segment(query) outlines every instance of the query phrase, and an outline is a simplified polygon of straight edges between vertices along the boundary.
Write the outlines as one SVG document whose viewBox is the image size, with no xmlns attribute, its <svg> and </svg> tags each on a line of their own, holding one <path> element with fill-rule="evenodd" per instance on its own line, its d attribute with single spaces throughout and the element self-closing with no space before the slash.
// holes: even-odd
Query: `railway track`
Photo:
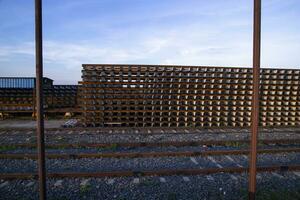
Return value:
<svg viewBox="0 0 300 200">
<path fill-rule="evenodd" d="M 49 134 L 54 135 L 75 135 L 79 134 L 90 135 L 97 135 L 101 134 L 114 135 L 127 135 L 134 134 L 149 135 L 170 134 L 174 135 L 181 134 L 203 134 L 207 133 L 211 134 L 230 133 L 250 133 L 250 128 L 221 128 L 223 129 L 213 127 L 207 128 L 187 128 L 189 127 L 181 128 L 176 127 L 174 128 L 158 128 L 154 127 L 148 128 L 139 128 L 117 127 L 101 127 L 101 129 L 93 127 L 67 127 L 65 128 L 45 128 L 45 135 Z M 17 136 L 18 135 L 22 135 L 26 134 L 28 135 L 35 134 L 36 128 L 18 128 L 0 128 L 0 136 L 8 134 Z M 260 133 L 275 133 L 273 134 L 282 133 L 300 133 L 300 127 L 289 127 L 279 128 L 265 127 L 260 129 Z"/>
<path fill-rule="evenodd" d="M 69 190 L 80 196 L 74 187 L 83 184 L 87 181 L 92 180 L 91 188 L 95 188 L 94 180 L 105 188 L 108 181 L 109 187 L 117 187 L 113 189 L 107 191 L 119 191 L 123 181 L 127 181 L 126 185 L 137 191 L 147 185 L 158 181 L 162 188 L 170 184 L 177 188 L 181 180 L 185 183 L 176 189 L 178 191 L 192 183 L 199 184 L 197 180 L 202 179 L 201 185 L 205 185 L 207 180 L 218 188 L 221 180 L 221 187 L 225 187 L 223 181 L 228 181 L 227 185 L 235 187 L 247 180 L 248 164 L 248 148 L 249 140 L 246 136 L 245 129 L 236 130 L 226 129 L 213 130 L 179 129 L 127 129 L 119 128 L 111 129 L 107 128 L 100 131 L 96 129 L 61 129 L 47 130 L 46 139 L 47 174 L 50 191 L 56 191 L 58 185 L 62 182 L 67 185 L 71 185 Z M 1 184 L 10 184 L 19 191 L 27 191 L 22 185 L 12 185 L 16 183 L 36 184 L 37 175 L 36 170 L 36 144 L 33 130 L 4 130 L 0 135 L 2 139 L 0 146 L 4 147 L 0 154 L 0 163 L 2 167 L 0 171 L 0 194 L 1 192 Z M 263 130 L 268 136 L 259 140 L 258 171 L 259 181 L 267 180 L 273 177 L 285 180 L 289 177 L 290 184 L 297 180 L 300 169 L 299 157 L 300 147 L 300 139 L 297 130 L 274 130 L 283 137 L 268 137 L 273 134 L 271 130 Z M 89 139 L 85 141 L 75 140 L 75 138 L 85 138 Z M 289 134 L 296 138 L 286 138 L 285 134 Z M 202 136 L 197 139 L 191 140 L 194 136 Z M 108 195 L 107 199 L 113 199 L 113 196 Z M 242 133 L 244 137 L 235 137 Z M 106 137 L 105 143 L 100 141 Z M 161 138 L 164 134 L 163 140 L 155 140 Z M 70 186 L 59 186 L 64 188 Z M 26 140 L 33 137 L 33 140 Z M 127 140 L 122 140 L 128 136 Z"/>
<path fill-rule="evenodd" d="M 204 141 L 177 141 L 155 142 L 141 142 L 107 143 L 80 143 L 72 144 L 68 143 L 54 144 L 45 144 L 46 148 L 102 148 L 106 148 L 115 147 L 113 148 L 122 147 L 126 148 L 145 147 L 164 147 L 171 146 L 175 147 L 192 146 L 199 146 L 203 145 L 207 146 L 218 145 L 228 146 L 244 144 L 249 144 L 250 140 L 210 140 Z M 261 144 L 300 144 L 300 139 L 266 139 L 258 141 Z M 19 143 L 15 144 L 3 144 L 1 145 L 7 147 L 24 148 L 35 148 L 37 144 L 33 143 Z"/>
<path fill-rule="evenodd" d="M 47 153 L 47 159 L 65 160 L 90 159 L 133 159 L 173 157 L 181 157 L 185 158 L 200 157 L 209 157 L 211 160 L 211 156 L 248 155 L 250 150 L 246 149 L 229 149 L 216 150 L 212 147 L 213 150 L 193 151 L 177 151 L 145 152 L 132 152 L 88 153 Z M 142 170 L 126 171 L 94 172 L 86 173 L 82 172 L 70 173 L 49 173 L 49 177 L 55 178 L 62 177 L 102 177 L 127 176 L 141 176 L 141 173 L 143 176 L 164 175 L 187 175 L 213 173 L 218 173 L 222 172 L 227 173 L 236 173 L 247 172 L 247 167 L 240 165 L 242 164 L 234 163 L 240 167 L 221 167 L 221 164 L 214 162 L 218 169 L 211 168 L 189 169 L 180 169 Z M 300 147 L 295 147 L 277 148 L 272 148 L 262 148 L 258 150 L 258 154 L 270 154 L 293 153 L 300 153 Z M 228 143 L 228 141 L 200 141 L 198 142 L 175 142 L 163 143 L 163 145 L 171 145 L 177 147 L 185 146 L 202 145 L 206 144 L 215 145 L 223 145 Z M 14 160 L 27 159 L 33 160 L 37 159 L 37 155 L 33 153 L 0 153 L 0 159 L 10 159 Z M 262 166 L 261 167 L 261 171 L 285 171 L 300 170 L 300 168 L 297 164 L 295 165 Z M 59 145 L 46 146 L 54 148 L 68 147 L 72 148 L 75 147 L 79 148 L 86 147 L 108 147 L 113 144 L 83 144 L 79 145 L 67 144 L 57 144 Z M 31 178 L 35 176 L 34 173 L 21 173 L 23 174 L 15 173 L 2 173 L 0 176 L 1 179 L 6 179 Z M 120 147 L 158 147 L 162 144 L 154 143 L 123 143 Z M 300 141 L 282 140 L 266 140 L 265 143 L 277 143 L 286 144 L 299 142 Z M 20 148 L 28 147 L 29 144 L 18 144 Z M 248 141 L 230 141 L 233 142 L 250 142 Z"/>
<path fill-rule="evenodd" d="M 178 157 L 205 156 L 228 155 L 245 155 L 249 154 L 249 150 L 246 149 L 242 150 L 218 150 L 196 151 L 192 151 L 170 152 L 132 152 L 126 153 L 128 152 L 106 153 L 89 153 L 67 154 L 46 154 L 46 158 L 51 159 L 70 159 L 93 158 L 136 158 L 140 157 L 144 158 L 151 157 Z M 260 154 L 272 154 L 283 153 L 296 152 L 300 152 L 300 148 L 278 148 L 276 149 L 259 149 L 258 152 Z M 0 154 L 0 159 L 37 159 L 37 154 L 8 154 Z"/>
</svg>

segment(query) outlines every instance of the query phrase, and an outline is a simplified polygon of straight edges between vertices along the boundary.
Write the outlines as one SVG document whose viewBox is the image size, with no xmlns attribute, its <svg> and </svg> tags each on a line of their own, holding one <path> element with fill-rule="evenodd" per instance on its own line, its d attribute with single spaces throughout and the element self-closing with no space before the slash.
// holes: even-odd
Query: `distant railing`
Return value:
<svg viewBox="0 0 300 200">
<path fill-rule="evenodd" d="M 35 86 L 35 78 L 31 77 L 0 77 L 0 88 L 34 88 Z M 53 85 L 53 80 L 50 79 L 45 77 L 46 78 L 43 78 L 45 86 L 48 87 Z"/>
<path fill-rule="evenodd" d="M 34 105 L 35 107 L 35 78 L 13 77 L 0 77 L 0 112 L 17 113 L 30 113 L 35 112 Z M 45 87 L 43 88 L 44 96 L 44 102 L 43 104 L 46 112 L 50 112 L 55 108 L 55 112 L 59 112 L 61 108 L 61 112 L 73 112 L 77 105 L 77 85 L 53 85 L 53 80 L 48 78 L 44 78 Z M 65 109 L 65 108 L 71 109 L 69 111 Z"/>
</svg>

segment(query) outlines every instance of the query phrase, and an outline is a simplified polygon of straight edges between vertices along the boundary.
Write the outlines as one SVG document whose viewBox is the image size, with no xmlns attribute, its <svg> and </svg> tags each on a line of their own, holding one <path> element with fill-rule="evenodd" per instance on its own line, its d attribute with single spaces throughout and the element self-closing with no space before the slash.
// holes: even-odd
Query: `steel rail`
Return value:
<svg viewBox="0 0 300 200">
<path fill-rule="evenodd" d="M 176 141 L 154 142 L 124 142 L 102 143 L 79 143 L 49 144 L 45 144 L 46 148 L 80 148 L 84 147 L 91 148 L 101 148 L 122 147 L 160 147 L 173 146 L 177 147 L 188 146 L 213 145 L 217 145 L 232 146 L 232 144 L 249 144 L 249 140 L 208 140 L 206 141 L 200 140 L 196 141 Z M 262 144 L 298 144 L 300 143 L 300 139 L 267 139 L 258 141 Z M 31 143 L 20 143 L 16 144 L 2 144 L 2 146 L 12 146 L 18 148 L 35 148 L 37 144 Z"/>
<path fill-rule="evenodd" d="M 249 129 L 244 128 L 230 127 L 219 128 L 217 127 L 209 127 L 205 128 L 201 127 L 197 128 L 183 127 L 164 127 L 166 128 L 158 127 L 149 127 L 151 128 L 144 127 L 140 127 L 133 130 L 139 130 L 138 134 L 150 134 L 148 135 L 155 134 L 183 134 L 185 130 L 194 131 L 191 133 L 206 134 L 217 134 L 221 132 L 225 134 L 238 133 L 242 132 L 249 133 Z M 100 129 L 105 131 L 107 132 L 96 132 L 100 130 L 98 127 L 71 127 L 69 128 L 45 128 L 47 134 L 48 131 L 72 131 L 72 134 L 76 134 L 81 131 L 92 131 L 95 133 L 83 133 L 86 134 L 120 134 L 124 135 L 129 134 L 134 134 L 125 132 L 129 130 L 131 131 L 134 129 L 131 127 L 104 127 Z M 262 133 L 300 133 L 300 126 L 283 126 L 279 128 L 265 127 L 259 127 Z M 1 128 L 0 126 L 0 131 L 4 132 L 11 131 L 35 131 L 35 128 L 25 128 L 27 127 L 21 128 Z M 119 131 L 124 130 L 124 132 L 113 133 L 109 133 L 110 130 L 114 131 L 118 130 Z M 152 131 L 156 131 L 161 130 L 164 132 L 155 133 Z M 69 135 L 69 133 L 61 133 L 65 135 Z M 151 133 L 146 132 L 151 129 Z M 8 133 L 0 133 L 0 135 L 6 134 Z M 176 130 L 176 133 L 172 131 L 172 130 Z M 177 132 L 181 130 L 183 132 Z M 292 131 L 289 129 L 294 129 Z M 141 133 L 140 131 L 145 131 Z M 26 135 L 25 133 L 21 135 Z M 15 134 L 10 135 L 14 136 Z"/>
<path fill-rule="evenodd" d="M 161 176 L 184 175 L 201 175 L 205 174 L 226 173 L 241 173 L 248 172 L 249 168 L 247 167 L 229 167 L 227 168 L 216 168 L 194 169 L 172 169 L 152 170 L 130 171 L 118 171 L 96 172 L 58 172 L 48 173 L 47 176 L 49 178 L 95 178 L 116 177 L 127 177 L 136 176 L 140 177 L 145 176 Z M 257 171 L 260 172 L 283 171 L 283 172 L 290 171 L 300 171 L 300 165 L 275 165 L 271 166 L 263 166 L 257 167 Z M 17 180 L 23 179 L 21 180 L 30 179 L 37 179 L 37 173 L 0 173 L 0 179 L 7 180 L 12 180 L 19 179 Z"/>
<path fill-rule="evenodd" d="M 132 133 L 133 127 L 102 127 L 100 132 L 98 127 L 83 127 L 49 128 L 45 128 L 45 134 L 51 135 L 52 134 L 61 134 L 65 135 L 76 134 L 81 135 L 83 131 L 87 131 L 83 134 L 92 134 L 96 135 L 107 134 L 111 135 L 115 134 L 130 135 L 134 134 L 136 135 L 141 134 L 150 135 L 173 134 L 171 135 L 188 134 L 183 132 L 185 129 L 191 131 L 190 135 L 191 134 L 218 134 L 222 132 L 224 134 L 231 134 L 244 132 L 245 133 L 249 133 L 249 129 L 236 127 L 198 127 L 194 128 L 186 127 L 158 127 L 152 126 L 154 127 L 140 127 L 133 130 L 139 130 L 139 133 Z M 300 134 L 299 126 L 281 126 L 281 129 L 275 128 L 269 127 L 260 127 L 261 133 L 275 133 L 273 134 L 280 133 L 295 133 Z M 0 135 L 8 135 L 10 134 L 5 132 L 15 131 L 18 132 L 23 131 L 21 132 L 30 131 L 35 131 L 35 128 L 18 128 L 16 127 L 12 128 L 6 127 L 8 128 L 0 128 Z M 51 132 L 56 132 L 58 131 L 67 131 L 64 133 L 48 133 Z M 151 130 L 151 133 L 148 133 L 147 130 Z M 125 132 L 129 130 L 131 131 L 131 133 Z M 270 128 L 269 130 L 265 130 L 266 128 Z M 112 129 L 112 133 L 108 132 Z M 93 131 L 93 133 L 89 133 L 89 131 Z M 20 135 L 27 135 L 23 134 L 17 133 Z M 171 131 L 176 129 L 176 132 Z M 10 136 L 15 136 L 15 133 Z M 120 131 L 117 134 L 116 131 Z M 292 127 L 293 131 L 290 130 Z M 104 130 L 105 132 L 101 131 Z"/>
<path fill-rule="evenodd" d="M 216 150 L 194 151 L 168 152 L 126 152 L 104 153 L 88 153 L 68 154 L 62 153 L 64 154 L 54 154 L 52 153 L 46 154 L 46 158 L 51 159 L 71 159 L 94 158 L 138 158 L 161 157 L 179 157 L 202 156 L 207 156 L 230 155 L 245 155 L 249 154 L 249 149 L 245 149 L 241 150 Z M 300 152 L 300 148 L 282 148 L 278 149 L 259 149 L 258 152 L 260 154 L 274 154 L 283 153 Z M 12 154 L 0 154 L 0 159 L 37 159 L 37 155 L 32 153 L 28 154 L 27 153 L 19 154 L 14 153 Z"/>
<path fill-rule="evenodd" d="M 157 135 L 200 135 L 198 136 L 205 135 L 219 135 L 217 134 L 227 135 L 245 133 L 249 133 L 249 131 L 242 130 L 235 132 L 224 132 L 224 130 L 218 130 L 214 132 L 199 129 L 199 131 L 187 129 L 188 133 L 184 130 L 178 130 L 174 129 L 166 130 L 159 129 L 163 131 L 163 133 L 157 130 L 153 131 L 152 129 L 149 133 L 147 129 L 143 130 L 143 128 L 138 128 L 137 132 L 133 131 L 129 133 L 126 133 L 125 130 L 111 129 L 106 129 L 104 126 L 104 132 L 96 131 L 95 132 L 95 128 L 83 129 L 85 128 L 79 128 L 78 130 L 73 128 L 64 128 L 62 133 L 60 130 L 62 129 L 53 129 L 44 131 L 46 137 L 64 136 L 68 137 L 69 136 L 92 136 L 115 135 L 120 135 L 129 136 L 142 135 L 146 136 Z M 27 136 L 36 137 L 33 129 L 27 129 L 24 131 L 32 131 L 31 133 L 8 133 L 0 129 L 0 133 L 0 137 L 23 137 Z M 284 134 L 300 134 L 300 131 L 285 131 Z M 283 134 L 282 132 L 276 131 L 265 132 L 261 131 L 261 133 L 265 134 L 270 133 L 279 134 Z M 16 129 L 15 131 L 19 131 L 24 129 Z M 286 140 L 293 140 L 291 139 L 283 139 Z"/>
<path fill-rule="evenodd" d="M 104 135 L 102 134 L 109 135 L 141 135 L 139 134 L 146 135 L 165 135 L 172 134 L 170 135 L 185 134 L 199 134 L 197 135 L 206 134 L 235 134 L 243 132 L 244 133 L 249 133 L 249 130 L 245 129 L 239 129 L 233 130 L 232 128 L 226 127 L 223 129 L 219 129 L 191 128 L 187 127 L 161 128 L 155 127 L 147 128 L 141 127 L 134 129 L 127 127 L 105 127 L 101 128 L 101 133 L 99 128 L 93 127 L 71 127 L 69 128 L 46 128 L 45 134 L 50 135 L 61 135 L 65 136 L 72 135 Z M 32 134 L 34 134 L 35 129 L 31 128 L 0 128 L 0 135 L 11 136 L 23 136 L 30 135 L 27 133 L 18 133 L 21 132 L 32 131 Z M 282 130 L 281 132 L 287 133 L 300 133 L 300 130 L 288 131 Z M 279 133 L 280 131 L 269 130 L 264 133 L 275 133 L 273 132 Z M 9 133 L 11 132 L 18 132 L 16 133 Z M 189 133 L 184 132 L 187 130 Z M 130 132 L 127 131 L 130 130 Z"/>
</svg>

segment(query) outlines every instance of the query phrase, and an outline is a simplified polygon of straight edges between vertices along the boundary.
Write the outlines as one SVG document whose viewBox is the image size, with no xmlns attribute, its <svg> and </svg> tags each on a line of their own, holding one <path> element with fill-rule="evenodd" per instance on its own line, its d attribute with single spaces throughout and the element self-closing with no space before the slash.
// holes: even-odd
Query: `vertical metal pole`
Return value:
<svg viewBox="0 0 300 200">
<path fill-rule="evenodd" d="M 38 157 L 38 164 L 39 186 L 39 196 L 40 200 L 46 200 L 46 179 L 45 156 L 44 133 L 44 129 L 43 106 L 43 65 L 42 42 L 42 0 L 35 0 L 35 25 L 36 59 L 36 94 L 37 116 L 37 135 Z"/>
<path fill-rule="evenodd" d="M 32 97 L 33 105 L 33 109 L 32 118 L 35 119 L 36 119 L 36 109 L 35 111 L 36 105 L 36 82 L 34 79 L 33 90 L 33 99 Z"/>
<path fill-rule="evenodd" d="M 260 60 L 261 26 L 261 0 L 254 0 L 254 19 L 253 42 L 253 88 L 252 105 L 252 109 L 251 140 L 250 160 L 249 179 L 249 199 L 254 200 L 256 191 L 256 172 L 257 152 L 257 140 L 258 136 L 259 114 L 259 88 L 260 82 L 259 84 L 260 78 Z"/>
</svg>

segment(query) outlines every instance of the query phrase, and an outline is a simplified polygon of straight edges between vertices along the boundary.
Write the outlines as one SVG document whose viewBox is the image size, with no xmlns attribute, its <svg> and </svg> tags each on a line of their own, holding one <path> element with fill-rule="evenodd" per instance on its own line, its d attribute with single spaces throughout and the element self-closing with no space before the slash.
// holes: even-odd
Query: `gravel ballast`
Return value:
<svg viewBox="0 0 300 200">
<path fill-rule="evenodd" d="M 97 179 L 93 178 L 89 179 L 75 178 L 69 179 L 50 179 L 47 181 L 48 195 L 49 199 L 103 199 L 107 200 L 112 199 L 121 199 L 134 200 L 145 199 L 149 200 L 162 199 L 216 199 L 234 200 L 247 199 L 247 181 L 248 175 L 244 173 L 242 174 L 226 174 L 221 173 L 207 176 L 202 175 L 194 176 L 188 176 L 189 181 L 187 183 L 182 176 L 167 176 L 163 177 L 166 182 L 161 182 L 161 177 L 140 177 L 136 178 L 132 177 L 108 179 L 110 178 Z M 288 192 L 296 197 L 300 195 L 299 191 L 300 185 L 300 178 L 293 173 L 287 172 L 280 178 L 270 173 L 260 173 L 257 186 L 258 190 L 258 194 L 262 196 L 277 191 L 279 197 Z M 0 188 L 1 199 L 38 199 L 37 192 L 38 187 L 36 180 L 20 180 L 18 181 L 1 181 L 0 184 L 7 183 L 6 185 Z M 135 183 L 134 179 L 140 179 Z M 59 180 L 62 184 L 56 184 Z M 234 179 L 230 176 L 237 177 Z"/>
</svg>

